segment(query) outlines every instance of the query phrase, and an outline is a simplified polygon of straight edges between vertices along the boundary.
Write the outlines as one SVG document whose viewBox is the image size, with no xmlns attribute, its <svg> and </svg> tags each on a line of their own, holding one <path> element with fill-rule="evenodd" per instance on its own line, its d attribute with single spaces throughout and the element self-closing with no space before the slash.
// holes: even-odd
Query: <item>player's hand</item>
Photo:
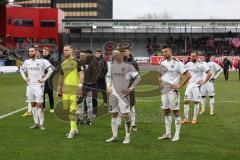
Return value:
<svg viewBox="0 0 240 160">
<path fill-rule="evenodd" d="M 197 84 L 202 85 L 204 84 L 203 81 L 204 80 L 201 80 L 197 82 Z"/>
<path fill-rule="evenodd" d="M 28 84 L 29 84 L 30 80 L 31 79 L 27 78 L 23 80 Z"/>
<path fill-rule="evenodd" d="M 63 93 L 62 91 L 58 91 L 57 94 L 58 97 L 62 97 Z"/>
<path fill-rule="evenodd" d="M 122 90 L 121 93 L 122 93 L 126 96 L 128 96 L 130 93 L 131 92 L 133 91 L 133 88 L 127 88 L 126 90 Z"/>
<path fill-rule="evenodd" d="M 177 90 L 181 88 L 182 87 L 178 84 L 172 84 L 172 88 L 175 90 Z"/>
<path fill-rule="evenodd" d="M 161 91 L 163 88 L 164 88 L 162 83 L 161 85 L 160 83 L 159 87 Z"/>
<path fill-rule="evenodd" d="M 77 99 L 77 103 L 78 105 L 82 103 L 84 99 L 82 96 L 78 96 Z"/>
<path fill-rule="evenodd" d="M 215 78 L 212 78 L 208 81 L 214 83 L 215 82 Z"/>
<path fill-rule="evenodd" d="M 46 81 L 43 79 L 38 80 L 39 83 L 44 83 Z"/>
</svg>

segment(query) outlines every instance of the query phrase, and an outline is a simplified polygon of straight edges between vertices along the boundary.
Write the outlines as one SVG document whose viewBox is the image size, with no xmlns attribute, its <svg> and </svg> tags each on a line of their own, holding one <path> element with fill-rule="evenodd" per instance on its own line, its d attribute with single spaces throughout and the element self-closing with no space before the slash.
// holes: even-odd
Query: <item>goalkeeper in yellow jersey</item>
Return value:
<svg viewBox="0 0 240 160">
<path fill-rule="evenodd" d="M 77 124 L 76 125 L 77 119 L 77 99 L 82 96 L 82 85 L 84 76 L 84 72 L 82 71 L 78 61 L 77 60 L 73 58 L 73 49 L 71 45 L 65 45 L 64 48 L 64 59 L 61 64 L 60 69 L 60 75 L 57 89 L 57 93 L 59 97 L 62 97 L 63 105 L 63 109 L 68 109 L 69 111 L 70 128 L 70 132 L 67 134 L 67 138 L 74 138 L 74 136 L 78 133 Z"/>
</svg>

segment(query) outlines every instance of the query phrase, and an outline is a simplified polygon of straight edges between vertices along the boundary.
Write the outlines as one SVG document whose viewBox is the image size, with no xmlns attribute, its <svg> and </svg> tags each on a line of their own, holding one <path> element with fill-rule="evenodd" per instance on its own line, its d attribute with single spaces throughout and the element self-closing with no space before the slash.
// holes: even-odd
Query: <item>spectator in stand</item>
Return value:
<svg viewBox="0 0 240 160">
<path fill-rule="evenodd" d="M 149 57 L 150 58 L 153 54 L 154 53 L 153 49 L 154 49 L 151 42 L 149 41 L 147 45 L 147 50 Z"/>
</svg>

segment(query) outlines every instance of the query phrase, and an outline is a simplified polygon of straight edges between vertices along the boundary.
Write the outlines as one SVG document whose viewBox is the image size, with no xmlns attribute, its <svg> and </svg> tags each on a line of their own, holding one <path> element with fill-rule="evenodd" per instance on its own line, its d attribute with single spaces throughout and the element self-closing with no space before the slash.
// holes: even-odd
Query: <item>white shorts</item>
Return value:
<svg viewBox="0 0 240 160">
<path fill-rule="evenodd" d="M 161 108 L 164 109 L 179 110 L 180 108 L 180 95 L 179 91 L 171 91 L 167 93 L 162 95 L 161 97 L 162 103 L 162 104 Z"/>
<path fill-rule="evenodd" d="M 33 102 L 42 103 L 43 101 L 43 86 L 39 85 L 29 85 L 29 87 L 27 87 L 27 96 L 28 102 Z"/>
<path fill-rule="evenodd" d="M 129 100 L 129 96 L 125 97 L 123 96 L 119 96 L 112 94 L 111 94 L 109 98 L 109 111 L 112 113 L 130 113 L 130 107 Z"/>
<path fill-rule="evenodd" d="M 193 87 L 187 86 L 185 93 L 184 100 L 186 100 L 196 102 L 200 102 L 201 98 L 201 86 L 195 86 Z"/>
<path fill-rule="evenodd" d="M 201 96 L 215 96 L 215 92 L 214 85 L 212 82 L 208 82 L 210 83 L 204 84 L 201 88 Z"/>
</svg>

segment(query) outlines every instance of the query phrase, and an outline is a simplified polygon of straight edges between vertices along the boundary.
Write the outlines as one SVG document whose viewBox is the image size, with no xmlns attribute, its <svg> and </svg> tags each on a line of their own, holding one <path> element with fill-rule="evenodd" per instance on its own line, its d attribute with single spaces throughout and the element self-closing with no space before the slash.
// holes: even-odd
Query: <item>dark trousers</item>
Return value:
<svg viewBox="0 0 240 160">
<path fill-rule="evenodd" d="M 46 97 L 45 99 L 45 94 L 48 94 L 49 99 L 50 109 L 54 109 L 54 103 L 53 90 L 47 85 L 45 85 L 44 92 L 44 97 L 43 95 L 44 100 L 43 104 L 43 108 L 45 108 L 45 101 Z"/>
<path fill-rule="evenodd" d="M 106 87 L 107 89 L 106 85 L 106 81 L 104 80 L 100 81 L 99 82 L 98 80 L 97 85 L 98 92 L 101 92 L 103 99 L 103 101 L 106 105 L 107 101 L 107 96 Z"/>
<path fill-rule="evenodd" d="M 238 69 L 239 71 L 239 81 L 240 79 L 240 68 Z"/>
<path fill-rule="evenodd" d="M 93 93 L 93 97 L 92 101 L 93 105 L 93 114 L 97 115 L 98 113 L 98 102 L 97 98 L 98 96 L 98 92 L 101 92 L 102 94 L 103 100 L 106 105 L 107 101 L 107 97 L 106 86 L 106 81 L 104 80 L 102 81 L 98 81 L 96 85 L 94 86 Z"/>
<path fill-rule="evenodd" d="M 224 73 L 225 81 L 227 81 L 229 76 L 229 70 L 228 69 L 224 69 Z"/>
</svg>

